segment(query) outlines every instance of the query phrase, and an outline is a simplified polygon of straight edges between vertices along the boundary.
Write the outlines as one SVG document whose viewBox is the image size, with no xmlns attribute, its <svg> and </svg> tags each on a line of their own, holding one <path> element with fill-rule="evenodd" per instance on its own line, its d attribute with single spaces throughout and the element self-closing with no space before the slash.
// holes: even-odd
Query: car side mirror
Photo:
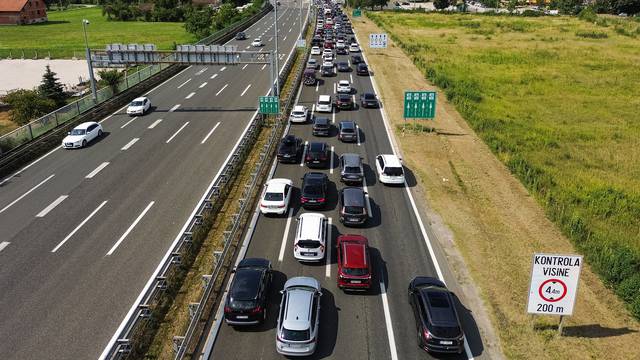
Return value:
<svg viewBox="0 0 640 360">
<path fill-rule="evenodd" d="M 284 294 L 284 290 L 280 290 L 279 292 L 280 294 Z"/>
<path fill-rule="evenodd" d="M 68 133 L 67 131 L 67 135 L 71 135 L 71 134 L 70 130 Z"/>
</svg>

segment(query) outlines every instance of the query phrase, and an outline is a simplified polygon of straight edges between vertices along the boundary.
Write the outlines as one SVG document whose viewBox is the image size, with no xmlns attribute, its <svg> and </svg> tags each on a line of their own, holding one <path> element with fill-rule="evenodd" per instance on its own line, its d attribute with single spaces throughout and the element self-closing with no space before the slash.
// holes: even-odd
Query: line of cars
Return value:
<svg viewBox="0 0 640 360">
<path fill-rule="evenodd" d="M 298 276 L 287 280 L 282 291 L 276 331 L 276 349 L 278 353 L 289 356 L 306 356 L 314 353 L 318 342 L 322 290 L 319 281 L 311 277 Z M 410 284 L 408 291 L 409 301 L 415 315 L 419 346 L 427 351 L 459 352 L 463 350 L 464 339 L 452 295 L 438 279 L 417 276 Z M 260 323 L 266 318 L 267 295 L 272 278 L 272 266 L 269 260 L 250 258 L 242 260 L 236 268 L 224 309 L 226 322 L 234 326 Z M 282 138 L 276 157 L 281 164 L 301 164 L 312 170 L 305 173 L 300 187 L 299 204 L 306 210 L 323 209 L 327 204 L 330 180 L 327 174 L 314 168 L 327 168 L 334 154 L 328 143 L 314 140 L 306 141 L 289 133 Z M 371 212 L 364 184 L 365 180 L 363 157 L 356 153 L 346 153 L 339 156 L 340 179 L 346 186 L 338 191 L 340 221 L 346 226 L 360 226 L 366 224 Z M 358 234 L 342 234 L 337 237 L 335 245 L 338 269 L 336 283 L 342 290 L 368 290 L 372 284 L 372 270 L 368 238 Z M 330 219 L 322 213 L 305 212 L 298 216 L 294 238 L 293 257 L 302 263 L 325 261 L 327 247 L 332 246 L 329 229 Z M 286 215 L 294 201 L 294 181 L 282 178 L 273 178 L 266 182 L 259 205 L 262 215 Z M 314 111 L 331 113 L 338 110 L 351 110 L 357 108 L 352 94 L 355 90 L 347 80 L 340 80 L 336 88 L 336 102 L 332 101 L 331 95 L 319 95 Z M 292 111 L 289 119 L 292 124 L 311 124 L 313 137 L 330 137 L 334 132 L 334 124 L 327 116 L 310 116 L 307 107 L 298 104 Z M 399 158 L 391 153 L 376 156 L 375 165 L 378 181 L 383 184 L 405 184 L 404 171 Z M 326 24 L 339 24 L 346 30 L 348 21 L 337 5 L 326 0 L 319 5 L 325 9 L 318 14 L 326 14 L 320 24 L 327 30 Z M 337 138 L 344 142 L 359 142 L 360 129 L 353 120 L 340 121 L 337 127 Z M 379 107 L 375 94 L 363 93 L 360 97 L 360 107 Z M 334 60 L 333 49 L 330 58 L 325 48 L 326 59 Z M 318 65 L 314 60 L 312 71 L 316 71 Z"/>
</svg>

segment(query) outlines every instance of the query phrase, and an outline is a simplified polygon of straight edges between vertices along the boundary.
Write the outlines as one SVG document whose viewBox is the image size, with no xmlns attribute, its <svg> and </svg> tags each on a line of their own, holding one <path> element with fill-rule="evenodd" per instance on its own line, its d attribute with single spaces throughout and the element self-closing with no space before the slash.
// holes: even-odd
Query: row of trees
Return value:
<svg viewBox="0 0 640 360">
<path fill-rule="evenodd" d="M 548 3 L 544 0 L 537 0 L 536 4 L 541 8 L 546 7 L 550 9 L 556 9 L 563 14 L 575 15 L 588 5 L 592 6 L 597 13 L 609 13 L 613 14 L 626 13 L 630 15 L 640 13 L 640 0 L 596 0 L 588 4 L 583 0 L 552 0 Z M 455 5 L 456 0 L 434 0 L 434 6 L 439 9 L 445 8 L 450 5 Z M 479 0 L 484 5 L 491 8 L 500 7 L 502 1 L 498 0 Z M 525 5 L 525 1 L 511 0 L 508 6 L 514 8 L 519 5 Z M 442 3 L 441 7 L 437 6 Z M 446 7 L 442 5 L 446 3 Z"/>
<path fill-rule="evenodd" d="M 141 4 L 136 0 L 100 0 L 102 7 L 102 13 L 108 20 L 129 21 L 134 21 L 138 20 L 162 22 L 179 22 L 184 21 L 187 9 L 191 7 L 191 0 L 155 0 L 151 3 Z"/>
<path fill-rule="evenodd" d="M 211 33 L 222 29 L 245 17 L 250 16 L 258 12 L 262 5 L 263 0 L 254 0 L 251 6 L 240 13 L 235 7 L 241 6 L 243 0 L 232 0 L 224 3 L 215 10 L 208 7 L 202 8 L 197 8 L 191 7 L 186 13 L 184 26 L 186 31 L 192 34 L 199 39 L 210 35 Z"/>
</svg>

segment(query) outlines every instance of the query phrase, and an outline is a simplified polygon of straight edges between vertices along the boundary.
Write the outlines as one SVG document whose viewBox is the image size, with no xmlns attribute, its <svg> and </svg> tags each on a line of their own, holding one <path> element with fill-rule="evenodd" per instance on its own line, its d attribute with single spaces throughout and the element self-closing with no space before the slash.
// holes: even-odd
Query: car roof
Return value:
<svg viewBox="0 0 640 360">
<path fill-rule="evenodd" d="M 343 163 L 344 161 L 344 166 L 360 166 L 361 164 L 361 158 L 359 154 L 351 153 L 347 153 L 342 155 Z"/>
<path fill-rule="evenodd" d="M 352 97 L 351 95 L 345 94 L 338 94 L 337 97 L 338 99 L 343 100 L 351 99 Z"/>
<path fill-rule="evenodd" d="M 438 287 L 426 287 L 419 290 L 422 300 L 426 306 L 426 308 L 429 313 L 432 324 L 440 326 L 458 326 L 457 318 L 450 294 L 450 292 L 446 289 Z"/>
<path fill-rule="evenodd" d="M 265 270 L 266 269 L 245 268 L 241 268 L 236 270 L 232 288 L 230 290 L 230 297 L 235 300 L 252 300 L 257 298 L 260 281 Z"/>
<path fill-rule="evenodd" d="M 356 187 L 346 187 L 341 190 L 342 195 L 343 199 L 343 204 L 346 206 L 354 206 L 363 207 L 365 206 L 364 191 L 362 188 Z"/>
<path fill-rule="evenodd" d="M 314 123 L 319 124 L 327 124 L 331 121 L 328 118 L 324 117 L 315 117 L 314 119 Z"/>
<path fill-rule="evenodd" d="M 266 259 L 260 258 L 245 258 L 238 264 L 237 268 L 246 267 L 261 267 L 268 268 L 270 264 L 270 261 Z"/>
<path fill-rule="evenodd" d="M 133 98 L 132 102 L 135 101 L 142 101 L 147 100 L 147 97 L 139 97 L 134 99 Z"/>
<path fill-rule="evenodd" d="M 314 240 L 320 240 L 321 238 L 322 230 L 321 226 L 323 221 L 326 217 L 322 214 L 318 213 L 305 213 L 299 216 L 299 222 L 298 230 L 297 239 Z"/>
<path fill-rule="evenodd" d="M 331 97 L 330 95 L 319 95 L 319 101 L 330 101 Z"/>
<path fill-rule="evenodd" d="M 344 128 L 351 129 L 355 129 L 356 125 L 355 126 L 355 122 L 351 121 L 341 121 L 340 123 L 340 127 L 344 129 Z"/>
<path fill-rule="evenodd" d="M 98 123 L 95 122 L 85 122 L 76 126 L 74 129 L 83 129 L 85 130 L 90 126 Z"/>
<path fill-rule="evenodd" d="M 325 179 L 326 175 L 324 173 L 320 172 L 308 172 L 304 175 L 305 179 Z"/>
<path fill-rule="evenodd" d="M 382 154 L 378 156 L 382 157 L 385 164 L 385 166 L 390 167 L 402 167 L 402 166 L 397 156 L 392 154 Z"/>
<path fill-rule="evenodd" d="M 305 109 L 306 108 L 302 105 L 295 105 L 292 111 L 304 111 Z"/>
<path fill-rule="evenodd" d="M 312 149 L 318 151 L 316 150 L 321 150 L 325 148 L 326 148 L 326 144 L 322 142 L 311 142 L 310 141 L 308 150 L 311 151 Z"/>
<path fill-rule="evenodd" d="M 282 326 L 287 329 L 292 330 L 305 330 L 310 328 L 310 322 L 311 306 L 314 292 L 308 289 L 295 288 L 287 290 L 287 301 Z"/>
<path fill-rule="evenodd" d="M 363 96 L 366 98 L 375 98 L 375 94 L 374 93 L 370 93 L 366 92 L 368 93 L 363 93 Z"/>
<path fill-rule="evenodd" d="M 340 80 L 339 83 L 341 85 L 349 85 L 349 81 L 347 80 Z M 340 62 L 343 63 L 345 62 Z"/>
<path fill-rule="evenodd" d="M 284 192 L 285 186 L 288 185 L 292 186 L 292 181 L 288 179 L 287 179 L 275 178 L 277 179 L 272 179 L 267 182 L 267 190 L 271 192 Z"/>
<path fill-rule="evenodd" d="M 284 136 L 282 140 L 294 141 L 296 140 L 296 136 L 291 134 L 286 134 L 288 135 Z"/>
<path fill-rule="evenodd" d="M 366 253 L 366 239 L 363 241 L 344 240 L 344 239 L 340 242 L 343 252 L 342 265 L 348 268 L 367 268 L 368 266 L 367 258 Z"/>
</svg>

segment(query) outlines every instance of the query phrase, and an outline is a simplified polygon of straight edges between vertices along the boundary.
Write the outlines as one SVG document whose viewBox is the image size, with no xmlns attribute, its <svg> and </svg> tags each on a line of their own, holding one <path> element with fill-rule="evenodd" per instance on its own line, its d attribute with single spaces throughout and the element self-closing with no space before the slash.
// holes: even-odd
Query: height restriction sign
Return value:
<svg viewBox="0 0 640 360">
<path fill-rule="evenodd" d="M 527 312 L 533 314 L 560 315 L 571 315 L 574 307 L 582 261 L 582 256 L 574 255 L 534 254 L 532 264 L 531 280 L 529 292 L 528 307 Z"/>
</svg>

